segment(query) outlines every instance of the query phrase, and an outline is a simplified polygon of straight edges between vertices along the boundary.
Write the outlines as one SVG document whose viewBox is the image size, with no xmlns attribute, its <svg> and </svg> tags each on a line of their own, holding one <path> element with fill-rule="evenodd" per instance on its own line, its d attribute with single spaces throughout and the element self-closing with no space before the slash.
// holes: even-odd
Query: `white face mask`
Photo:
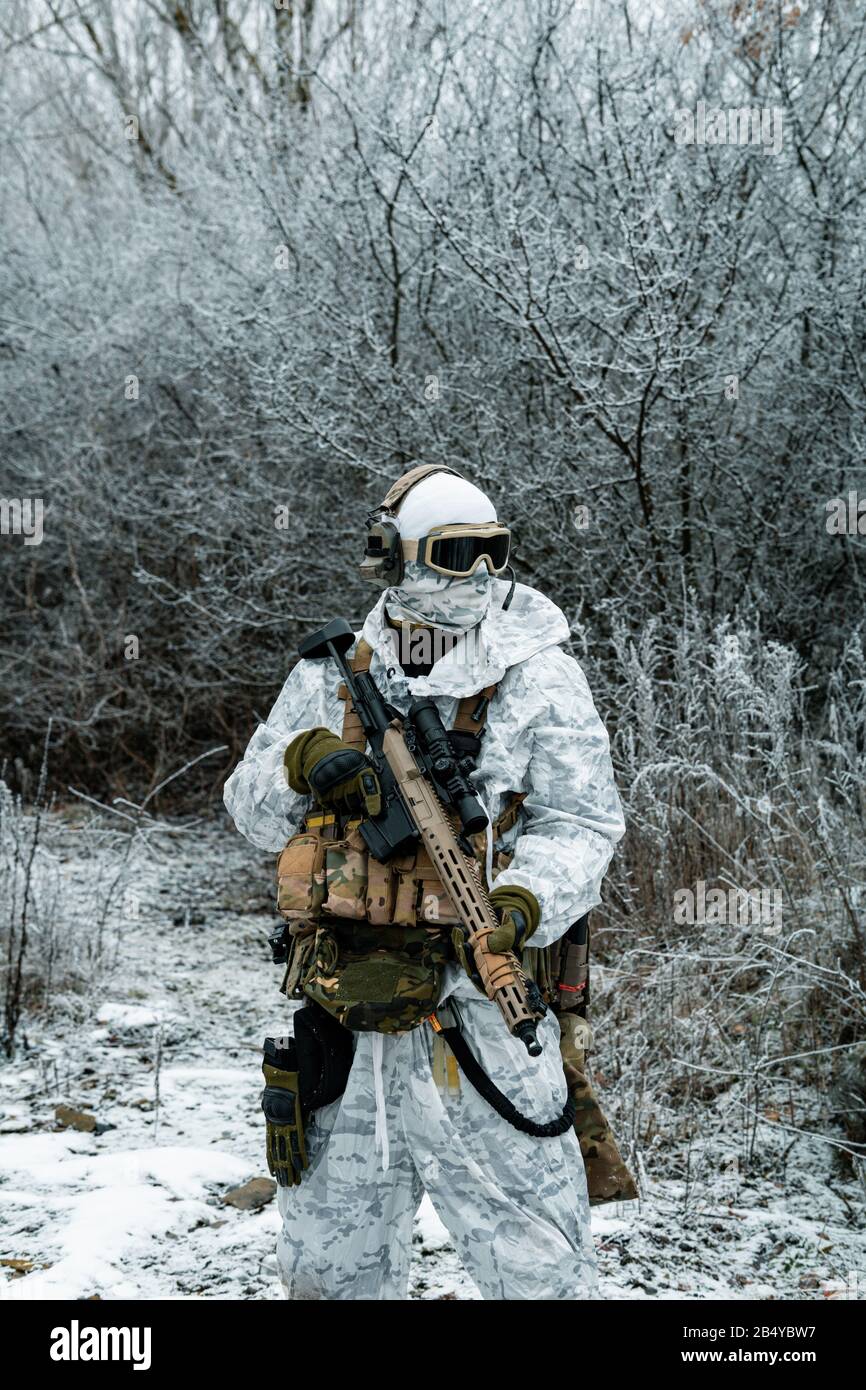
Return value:
<svg viewBox="0 0 866 1390">
<path fill-rule="evenodd" d="M 477 626 L 487 614 L 492 598 L 491 576 L 483 564 L 469 577 L 455 578 L 439 574 L 417 561 L 407 561 L 402 584 L 389 590 L 385 610 L 394 621 L 419 623 L 437 627 L 445 631 L 462 634 Z"/>
</svg>

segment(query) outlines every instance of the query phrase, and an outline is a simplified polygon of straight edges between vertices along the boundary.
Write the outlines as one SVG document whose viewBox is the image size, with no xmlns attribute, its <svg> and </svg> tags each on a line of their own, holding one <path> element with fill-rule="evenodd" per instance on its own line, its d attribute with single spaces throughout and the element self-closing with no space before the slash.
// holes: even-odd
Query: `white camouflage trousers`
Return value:
<svg viewBox="0 0 866 1390">
<path fill-rule="evenodd" d="M 425 1190 L 451 1236 L 461 1261 L 485 1300 L 575 1300 L 598 1296 L 585 1179 L 579 1146 L 572 1130 L 558 1138 L 539 1139 L 522 1134 L 499 1117 L 462 1076 L 459 1094 L 442 1096 L 433 1079 L 431 1061 L 434 1034 L 428 1024 L 400 1037 L 358 1033 L 354 1063 L 344 1097 L 316 1113 L 307 1135 L 310 1166 L 299 1187 L 278 1190 L 283 1224 L 277 1251 L 282 1276 L 289 1299 L 404 1300 L 407 1295 L 414 1216 Z M 565 1098 L 556 1020 L 546 1015 L 538 1031 L 545 1050 L 537 1060 L 528 1057 L 522 1044 L 509 1035 L 496 1006 L 480 999 L 460 1002 L 464 1035 L 487 1073 L 524 1114 L 544 1122 L 560 1114 Z"/>
</svg>

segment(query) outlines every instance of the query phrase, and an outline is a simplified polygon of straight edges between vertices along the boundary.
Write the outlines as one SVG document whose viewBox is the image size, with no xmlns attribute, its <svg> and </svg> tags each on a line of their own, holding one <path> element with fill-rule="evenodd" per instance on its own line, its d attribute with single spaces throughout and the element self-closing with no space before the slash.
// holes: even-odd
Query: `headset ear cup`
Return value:
<svg viewBox="0 0 866 1390">
<path fill-rule="evenodd" d="M 361 577 L 383 588 L 388 588 L 399 584 L 403 576 L 403 557 L 399 529 L 392 521 L 380 518 L 369 523 L 366 540 L 364 558 L 359 568 Z"/>
<path fill-rule="evenodd" d="M 402 581 L 405 569 L 401 537 L 398 527 L 396 525 L 390 528 L 393 532 L 389 565 L 387 573 L 387 581 L 388 587 L 398 586 Z"/>
<path fill-rule="evenodd" d="M 399 529 L 395 522 L 388 519 L 394 517 L 401 501 L 423 479 L 437 473 L 451 474 L 459 478 L 464 477 L 457 470 L 445 465 L 415 465 L 392 485 L 382 503 L 368 515 L 364 558 L 359 566 L 360 577 L 383 588 L 395 587 L 402 582 L 405 571 L 404 557 Z"/>
</svg>

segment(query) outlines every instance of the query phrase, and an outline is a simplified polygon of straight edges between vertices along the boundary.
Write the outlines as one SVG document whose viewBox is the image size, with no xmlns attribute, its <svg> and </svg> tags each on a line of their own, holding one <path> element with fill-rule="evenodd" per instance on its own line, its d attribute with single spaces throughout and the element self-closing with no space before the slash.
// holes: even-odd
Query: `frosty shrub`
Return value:
<svg viewBox="0 0 866 1390">
<path fill-rule="evenodd" d="M 120 797 L 105 805 L 84 792 L 69 787 L 74 799 L 58 810 L 48 796 L 48 753 L 52 730 L 50 724 L 33 802 L 29 805 L 0 778 L 0 961 L 3 1008 L 2 1044 L 11 1055 L 22 1020 L 62 1008 L 77 1010 L 77 996 L 101 986 L 117 964 L 122 930 L 138 930 L 142 864 L 159 860 L 164 839 L 194 833 L 196 823 L 168 822 L 156 818 L 148 808 L 167 784 L 187 775 L 197 762 L 226 752 L 219 746 L 177 769 L 139 804 Z"/>
<path fill-rule="evenodd" d="M 105 817 L 86 813 L 70 822 L 68 816 L 57 816 L 46 795 L 44 775 L 40 780 L 34 802 L 25 808 L 20 795 L 12 793 L 5 781 L 0 780 L 0 960 L 3 1016 L 2 1046 L 11 1055 L 21 1027 L 57 1011 L 79 1012 L 75 997 L 99 985 L 113 967 L 136 845 L 134 829 L 120 830 L 104 823 Z"/>
<path fill-rule="evenodd" d="M 24 812 L 20 796 L 13 795 L 5 781 L 0 780 L 0 949 L 2 953 L 3 1012 L 2 1041 L 7 1052 L 11 1053 L 22 1012 L 27 1008 L 45 1008 L 53 998 L 54 991 L 63 980 L 64 964 L 69 961 L 68 940 L 59 941 L 61 885 L 60 864 L 44 843 L 46 813 L 43 785 L 32 813 Z"/>
<path fill-rule="evenodd" d="M 614 628 L 612 677 L 599 696 L 614 718 L 613 751 L 630 829 L 614 861 L 603 910 L 595 916 L 595 950 L 606 986 L 596 997 L 601 1069 L 611 1071 L 637 1147 L 658 1146 L 660 1139 L 712 1137 L 714 1117 L 744 1161 L 754 1161 L 758 1121 L 792 1134 L 841 1118 L 851 1142 L 839 1148 L 847 1161 L 863 1151 L 866 1085 L 861 1052 L 866 1023 L 866 949 L 862 911 L 866 890 L 866 718 L 866 660 L 859 631 L 853 634 L 829 678 L 830 695 L 823 708 L 810 710 L 802 662 L 791 649 L 764 637 L 759 619 L 713 624 L 691 606 L 678 630 L 651 623 L 633 640 L 621 625 Z M 781 908 L 773 920 L 676 921 L 674 895 L 699 883 L 722 891 L 770 889 Z M 812 1087 L 824 1098 L 822 1114 L 801 1115 L 796 1097 Z"/>
</svg>

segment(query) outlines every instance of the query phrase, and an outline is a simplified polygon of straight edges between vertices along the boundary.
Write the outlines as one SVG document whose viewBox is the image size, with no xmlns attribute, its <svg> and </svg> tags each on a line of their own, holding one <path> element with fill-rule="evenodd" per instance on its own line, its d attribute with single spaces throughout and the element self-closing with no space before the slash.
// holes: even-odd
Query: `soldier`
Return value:
<svg viewBox="0 0 866 1390">
<path fill-rule="evenodd" d="M 280 852 L 280 905 L 291 927 L 286 992 L 329 1012 L 350 1035 L 355 1050 L 342 1095 L 305 1116 L 292 1108 L 282 1129 L 303 1161 L 278 1194 L 283 1223 L 277 1254 L 289 1298 L 404 1299 L 407 1292 L 413 1219 L 425 1190 L 450 1234 L 466 1269 L 487 1299 L 579 1299 L 597 1293 L 584 1164 L 575 1132 L 540 1139 L 510 1126 L 463 1076 L 430 1021 L 436 1005 L 453 1005 L 462 1035 L 490 1082 L 533 1121 L 561 1114 L 566 1094 L 556 1018 L 549 1012 L 539 1025 L 542 1054 L 531 1057 L 478 988 L 448 901 L 423 850 L 385 866 L 368 856 L 356 828 L 370 790 L 357 771 L 364 737 L 331 661 L 301 661 L 293 668 L 265 725 L 260 725 L 225 789 L 225 803 L 240 832 L 259 848 Z M 405 712 L 413 697 L 432 697 L 457 749 L 475 763 L 471 781 L 491 820 L 476 847 L 500 923 L 496 945 L 538 963 L 600 899 L 600 885 L 624 825 L 606 738 L 580 665 L 561 648 L 570 631 L 562 611 L 540 592 L 509 579 L 509 534 L 486 495 L 450 469 L 421 465 L 396 482 L 370 526 L 363 571 L 385 588 L 355 643 L 353 666 L 369 670 L 389 704 Z M 343 768 L 350 774 L 337 784 L 321 772 Z"/>
</svg>

